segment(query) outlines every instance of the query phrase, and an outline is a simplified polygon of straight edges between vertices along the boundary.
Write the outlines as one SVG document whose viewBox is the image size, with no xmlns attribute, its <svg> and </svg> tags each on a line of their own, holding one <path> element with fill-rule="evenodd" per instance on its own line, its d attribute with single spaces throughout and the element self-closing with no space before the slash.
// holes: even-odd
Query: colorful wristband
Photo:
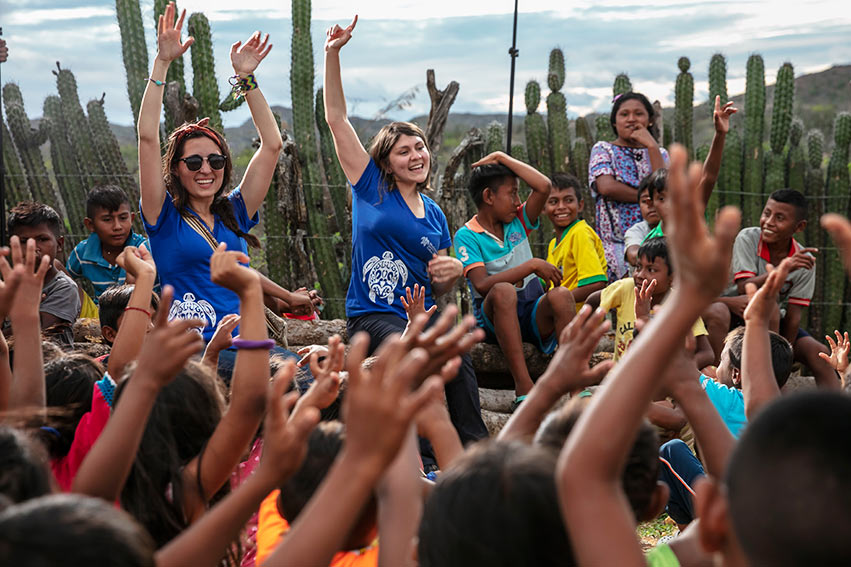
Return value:
<svg viewBox="0 0 851 567">
<path fill-rule="evenodd" d="M 232 340 L 232 346 L 237 349 L 252 350 L 258 350 L 263 349 L 270 350 L 275 347 L 276 343 L 273 339 L 257 340 L 252 340 L 236 338 Z"/>
<path fill-rule="evenodd" d="M 164 86 L 166 82 L 158 80 L 149 77 L 144 80 L 149 81 L 153 83 L 157 86 Z"/>
<path fill-rule="evenodd" d="M 152 313 L 145 309 L 137 307 L 136 307 L 129 306 L 124 309 L 125 312 L 130 311 L 138 311 L 144 313 L 150 318 L 152 317 Z"/>
</svg>

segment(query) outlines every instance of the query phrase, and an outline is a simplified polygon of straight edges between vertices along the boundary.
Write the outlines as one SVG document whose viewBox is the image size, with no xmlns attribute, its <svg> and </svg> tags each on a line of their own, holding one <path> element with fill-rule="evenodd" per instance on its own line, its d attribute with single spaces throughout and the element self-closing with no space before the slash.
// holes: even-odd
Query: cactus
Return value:
<svg viewBox="0 0 851 567">
<path fill-rule="evenodd" d="M 560 90 L 563 86 L 565 77 L 564 57 L 561 49 L 556 48 L 551 51 L 549 64 L 548 85 L 551 91 L 546 100 L 547 108 L 547 122 L 550 146 L 550 173 L 567 170 L 569 158 L 570 144 L 569 122 L 566 111 L 566 100 Z"/>
<path fill-rule="evenodd" d="M 587 119 L 584 117 L 578 117 L 575 122 L 575 130 L 576 138 L 584 138 L 586 145 L 589 149 L 593 145 L 594 141 Z"/>
<path fill-rule="evenodd" d="M 216 78 L 212 41 L 209 22 L 204 14 L 195 12 L 188 17 L 188 32 L 195 40 L 191 47 L 191 59 L 193 74 L 193 94 L 199 105 L 199 117 L 210 117 L 210 126 L 217 130 L 222 132 L 222 122 L 219 107 L 220 95 Z"/>
<path fill-rule="evenodd" d="M 540 101 L 540 86 L 536 81 L 532 80 L 527 83 L 525 90 L 525 102 L 527 113 L 525 120 L 525 131 L 527 152 L 530 164 L 540 171 L 545 171 L 549 166 L 549 160 L 548 135 L 543 118 L 537 111 Z"/>
<path fill-rule="evenodd" d="M 722 158 L 722 166 L 719 173 L 718 187 L 714 193 L 719 193 L 719 206 L 730 205 L 741 207 L 742 203 L 741 195 L 742 183 L 742 142 L 738 127 L 732 127 L 727 135 Z"/>
<path fill-rule="evenodd" d="M 62 107 L 60 97 L 53 95 L 46 97 L 43 107 L 43 116 L 41 127 L 45 128 L 50 144 L 50 151 L 52 166 L 70 232 L 78 234 L 84 232 L 83 221 L 85 215 L 85 202 L 87 189 L 80 171 L 74 146 L 71 140 Z"/>
<path fill-rule="evenodd" d="M 316 143 L 314 109 L 314 69 L 312 43 L 310 33 L 311 7 L 310 0 L 292 0 L 292 61 L 290 77 L 293 108 L 293 127 L 302 165 L 309 229 L 313 237 L 310 241 L 313 259 L 324 296 L 331 298 L 344 298 L 344 288 L 326 217 L 323 213 L 323 194 L 316 168 Z M 341 318 L 345 315 L 343 306 L 338 302 L 329 302 L 327 310 L 329 318 Z"/>
<path fill-rule="evenodd" d="M 786 186 L 797 191 L 804 192 L 805 185 L 806 155 L 805 149 L 802 144 L 803 130 L 803 122 L 796 118 L 793 121 L 790 127 L 789 144 L 789 151 L 786 157 Z"/>
<path fill-rule="evenodd" d="M 2 158 L 4 167 L 6 184 L 6 206 L 9 208 L 18 202 L 32 199 L 27 183 L 27 179 L 19 156 L 13 143 L 12 138 L 4 120 L 2 123 L 2 142 L 3 154 Z"/>
<path fill-rule="evenodd" d="M 693 111 L 694 85 L 693 76 L 689 73 L 690 63 L 689 59 L 681 56 L 677 63 L 681 73 L 676 78 L 675 95 L 675 141 L 685 146 L 690 157 L 694 158 L 693 123 Z"/>
<path fill-rule="evenodd" d="M 786 62 L 778 70 L 774 94 L 771 129 L 770 134 L 770 146 L 773 153 L 777 155 L 781 154 L 788 138 L 792 120 L 794 97 L 794 70 L 791 63 Z"/>
<path fill-rule="evenodd" d="M 321 88 L 316 91 L 315 104 L 315 120 L 319 135 L 320 155 L 335 215 L 337 227 L 344 239 L 348 243 L 347 252 L 344 256 L 347 266 L 351 256 L 350 244 L 351 236 L 351 223 L 347 209 L 347 181 L 338 160 L 331 131 L 325 119 L 324 106 L 324 92 Z"/>
<path fill-rule="evenodd" d="M 45 135 L 32 128 L 26 113 L 20 89 L 15 83 L 7 83 L 3 88 L 3 98 L 8 125 L 14 143 L 26 174 L 27 183 L 33 198 L 41 202 L 49 203 L 54 200 L 53 195 L 53 187 L 39 147 L 43 142 Z"/>
<path fill-rule="evenodd" d="M 726 59 L 722 54 L 716 53 L 711 57 L 709 68 L 709 99 L 710 105 L 714 105 L 715 96 L 720 96 L 720 104 L 723 105 L 728 101 L 726 78 Z"/>
<path fill-rule="evenodd" d="M 106 170 L 100 154 L 96 151 L 89 123 L 83 110 L 78 97 L 76 80 L 71 70 L 61 68 L 57 62 L 57 71 L 52 72 L 57 76 L 57 83 L 65 125 L 68 130 L 69 139 L 74 147 L 77 163 L 85 185 L 89 187 L 104 181 Z"/>
<path fill-rule="evenodd" d="M 619 73 L 615 78 L 613 85 L 613 98 L 625 93 L 632 91 L 632 85 L 630 79 L 626 73 Z"/>
<path fill-rule="evenodd" d="M 825 212 L 836 212 L 847 214 L 851 185 L 848 168 L 849 156 L 849 144 L 851 144 L 851 113 L 840 112 L 834 122 L 834 147 L 828 163 L 825 193 L 828 198 Z M 840 328 L 844 313 L 844 308 L 841 304 L 845 298 L 844 287 L 846 280 L 840 256 L 835 248 L 826 251 L 824 264 L 825 278 L 824 276 L 825 302 L 834 308 L 825 309 L 824 320 L 825 329 Z"/>
<path fill-rule="evenodd" d="M 588 172 L 591 147 L 583 137 L 577 136 L 573 146 L 572 153 L 573 163 L 575 174 L 579 181 L 582 189 L 586 189 L 588 182 Z M 583 191 L 584 195 L 582 217 L 592 228 L 596 228 L 596 223 L 595 202 L 588 191 Z"/>
<path fill-rule="evenodd" d="M 116 0 L 116 11 L 121 38 L 123 62 L 126 74 L 127 90 L 135 125 L 138 121 L 138 115 L 145 88 L 149 70 L 148 63 L 148 54 L 146 45 L 139 0 Z"/>
<path fill-rule="evenodd" d="M 486 152 L 490 153 L 504 150 L 505 128 L 499 121 L 493 121 L 488 124 L 486 132 Z"/>
<path fill-rule="evenodd" d="M 764 157 L 764 190 L 767 195 L 774 191 L 785 187 L 785 176 L 786 170 L 785 158 L 782 153 L 778 154 L 773 151 L 768 151 Z"/>
<path fill-rule="evenodd" d="M 824 138 L 821 132 L 817 130 L 809 130 L 807 137 L 807 145 L 808 163 L 806 164 L 805 189 L 804 193 L 808 199 L 809 207 L 808 224 L 805 236 L 805 242 L 807 246 L 823 249 L 825 242 L 824 234 L 819 225 L 820 216 L 825 212 L 824 171 L 822 166 Z M 825 273 L 817 279 L 815 290 L 809 313 L 809 318 L 812 328 L 824 331 L 827 327 L 823 325 L 823 314 L 828 311 L 823 304 L 825 295 L 825 279 L 829 251 L 823 250 L 819 257 L 816 269 Z"/>
<path fill-rule="evenodd" d="M 179 56 L 170 63 L 166 77 L 166 83 L 176 83 L 181 98 L 186 91 L 184 67 L 184 60 L 183 56 Z M 170 133 L 179 125 L 178 121 L 182 121 L 182 117 L 175 116 L 175 110 L 173 106 L 164 104 L 165 124 L 165 132 Z M 154 0 L 154 8 L 153 12 L 154 26 L 155 34 L 158 27 L 158 17 L 164 13 L 169 0 Z M 175 12 L 179 18 L 180 12 L 176 3 L 175 6 Z M 165 103 L 165 89 L 163 89 L 163 97 Z"/>
<path fill-rule="evenodd" d="M 595 129 L 596 141 L 613 141 L 615 138 L 610 120 L 610 116 L 606 114 L 598 114 L 595 119 Z"/>
<path fill-rule="evenodd" d="M 744 163 L 743 186 L 744 195 L 743 204 L 743 226 L 755 224 L 764 204 L 763 191 L 763 155 L 762 144 L 764 129 L 765 91 L 764 65 L 762 56 L 755 54 L 750 56 L 747 63 L 745 105 Z"/>
</svg>

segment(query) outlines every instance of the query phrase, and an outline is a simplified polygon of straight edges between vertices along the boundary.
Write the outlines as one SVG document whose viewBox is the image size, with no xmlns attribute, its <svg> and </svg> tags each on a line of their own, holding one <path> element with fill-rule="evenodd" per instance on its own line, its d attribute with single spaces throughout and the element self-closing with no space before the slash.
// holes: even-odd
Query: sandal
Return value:
<svg viewBox="0 0 851 567">
<path fill-rule="evenodd" d="M 520 395 L 522 396 L 517 396 L 511 404 L 511 413 L 514 413 L 521 403 L 526 400 L 527 396 L 528 395 Z"/>
</svg>

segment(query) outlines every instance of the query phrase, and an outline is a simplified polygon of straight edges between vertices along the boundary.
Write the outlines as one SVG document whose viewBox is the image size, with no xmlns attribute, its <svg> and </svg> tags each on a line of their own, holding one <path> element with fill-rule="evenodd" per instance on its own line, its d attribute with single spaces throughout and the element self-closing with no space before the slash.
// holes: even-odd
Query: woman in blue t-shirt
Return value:
<svg viewBox="0 0 851 567">
<path fill-rule="evenodd" d="M 371 337 L 370 352 L 374 351 L 387 336 L 403 331 L 408 320 L 401 298 L 407 288 L 418 284 L 426 289 L 426 309 L 434 305 L 433 297 L 450 291 L 463 271 L 461 263 L 447 254 L 452 242 L 445 216 L 436 203 L 421 192 L 427 189 L 431 170 L 430 154 L 423 131 L 412 123 L 394 122 L 384 126 L 372 141 L 369 152 L 364 148 L 348 118 L 341 77 L 339 50 L 348 42 L 357 21 L 357 16 L 348 27 L 334 26 L 328 30 L 325 51 L 324 101 L 326 119 L 333 135 L 337 154 L 343 170 L 353 189 L 352 210 L 352 272 L 346 299 L 347 329 L 350 336 L 365 330 Z M 469 356 L 465 355 L 458 377 L 445 386 L 450 415 L 464 442 L 488 436 L 481 418 L 477 384 Z"/>
</svg>

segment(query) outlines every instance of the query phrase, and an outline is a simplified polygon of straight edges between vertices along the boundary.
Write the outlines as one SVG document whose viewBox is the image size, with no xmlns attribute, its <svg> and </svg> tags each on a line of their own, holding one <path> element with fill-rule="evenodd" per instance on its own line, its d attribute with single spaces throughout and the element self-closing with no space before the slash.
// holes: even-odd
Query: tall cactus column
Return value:
<svg viewBox="0 0 851 567">
<path fill-rule="evenodd" d="M 219 109 L 220 96 L 216 77 L 212 41 L 209 21 L 203 13 L 192 13 L 188 19 L 188 30 L 190 35 L 194 37 L 194 42 L 190 49 L 193 72 L 193 94 L 199 105 L 199 117 L 209 117 L 211 126 L 217 130 L 222 132 L 222 121 Z"/>
<path fill-rule="evenodd" d="M 823 249 L 824 243 L 824 233 L 819 227 L 820 216 L 825 212 L 824 173 L 822 166 L 824 150 L 824 135 L 818 130 L 813 129 L 807 133 L 807 147 L 806 182 L 805 193 L 809 202 L 809 212 L 806 245 L 812 247 Z M 823 321 L 825 289 L 825 277 L 817 277 L 813 300 L 809 312 L 809 317 L 812 330 L 821 335 L 830 330 L 824 326 Z M 828 261 L 828 255 L 822 252 L 817 260 L 816 269 L 824 272 Z"/>
<path fill-rule="evenodd" d="M 786 160 L 783 152 L 788 139 L 791 126 L 794 100 L 794 71 L 790 62 L 782 65 L 778 71 L 774 94 L 774 99 L 770 137 L 770 144 L 771 152 L 766 156 L 765 169 L 765 193 L 769 194 L 778 189 L 786 187 Z"/>
<path fill-rule="evenodd" d="M 851 142 L 851 115 L 847 112 L 840 112 L 834 122 L 834 145 L 827 168 L 826 193 L 828 197 L 828 211 L 835 212 L 847 215 L 851 190 L 851 181 L 849 174 L 849 146 Z M 839 306 L 843 300 L 848 301 L 848 293 L 842 290 L 847 284 L 844 271 L 838 252 L 832 248 L 825 257 L 825 280 L 826 300 L 832 308 L 825 313 L 825 330 L 845 328 L 841 326 L 848 322 L 845 306 Z"/>
<path fill-rule="evenodd" d="M 628 75 L 624 73 L 619 73 L 615 78 L 613 85 L 613 98 L 626 93 L 632 91 L 632 85 Z"/>
<path fill-rule="evenodd" d="M 319 139 L 321 160 L 330 197 L 333 206 L 337 229 L 340 233 L 344 244 L 342 258 L 346 271 L 350 271 L 351 249 L 351 220 L 347 205 L 348 195 L 347 181 L 337 157 L 332 135 L 325 118 L 324 105 L 324 88 L 319 88 L 316 93 L 315 102 L 315 118 Z"/>
<path fill-rule="evenodd" d="M 566 111 L 566 99 L 560 91 L 564 84 L 565 78 L 565 72 L 564 55 L 560 48 L 551 50 L 549 62 L 548 85 L 551 91 L 546 100 L 547 110 L 548 131 L 550 142 L 551 174 L 567 170 L 569 158 L 570 142 L 569 124 Z"/>
<path fill-rule="evenodd" d="M 762 143 L 764 131 L 765 90 L 764 63 L 761 55 L 755 54 L 750 56 L 747 63 L 745 103 L 744 165 L 743 184 L 743 226 L 751 226 L 756 223 L 764 203 L 763 186 L 763 156 Z"/>
<path fill-rule="evenodd" d="M 140 109 L 142 97 L 146 86 L 145 81 L 149 72 L 147 50 L 139 0 L 116 0 L 116 11 L 121 38 L 123 62 L 126 74 L 127 88 L 135 125 L 138 121 L 138 114 Z"/>
<path fill-rule="evenodd" d="M 7 209 L 20 201 L 32 199 L 24 170 L 16 149 L 13 143 L 11 135 L 4 120 L 2 123 L 3 149 L 3 153 L 2 157 L 5 170 L 6 190 L 6 201 Z"/>
<path fill-rule="evenodd" d="M 530 164 L 540 171 L 547 171 L 550 166 L 548 140 L 548 136 L 543 117 L 537 112 L 540 102 L 541 95 L 540 86 L 537 81 L 532 80 L 527 83 L 525 90 L 525 104 L 527 111 L 525 119 L 525 132 L 527 153 Z"/>
<path fill-rule="evenodd" d="M 87 186 L 83 177 L 80 172 L 74 146 L 71 141 L 70 135 L 62 109 L 62 105 L 59 97 L 55 95 L 46 97 L 43 107 L 43 118 L 40 127 L 45 128 L 50 144 L 50 152 L 53 170 L 56 178 L 59 191 L 72 234 L 81 234 L 83 230 L 83 219 L 85 215 L 85 198 Z"/>
<path fill-rule="evenodd" d="M 345 314 L 343 301 L 344 293 L 342 280 L 323 208 L 323 194 L 316 168 L 316 140 L 314 124 L 314 70 L 312 44 L 310 33 L 311 11 L 311 0 L 292 0 L 292 61 L 290 77 L 293 106 L 293 127 L 303 166 L 303 176 L 309 228 L 312 236 L 309 240 L 313 255 L 313 259 L 324 296 L 330 299 L 326 311 L 328 318 L 342 318 Z"/>
<path fill-rule="evenodd" d="M 716 53 L 711 57 L 709 68 L 709 98 L 710 104 L 714 104 L 715 97 L 719 95 L 721 105 L 725 105 L 728 100 L 726 77 L 726 59 L 722 54 Z"/>
<path fill-rule="evenodd" d="M 694 84 L 693 77 L 689 72 L 690 62 L 687 57 L 680 57 L 678 61 L 680 72 L 676 79 L 675 94 L 675 129 L 674 133 L 675 141 L 685 146 L 690 157 L 694 158 L 693 121 Z"/>
<path fill-rule="evenodd" d="M 3 100 L 9 129 L 16 148 L 26 174 L 27 182 L 34 199 L 51 204 L 55 203 L 53 187 L 39 147 L 46 141 L 46 132 L 33 129 L 27 116 L 20 88 L 15 83 L 7 83 L 3 88 Z"/>
</svg>

